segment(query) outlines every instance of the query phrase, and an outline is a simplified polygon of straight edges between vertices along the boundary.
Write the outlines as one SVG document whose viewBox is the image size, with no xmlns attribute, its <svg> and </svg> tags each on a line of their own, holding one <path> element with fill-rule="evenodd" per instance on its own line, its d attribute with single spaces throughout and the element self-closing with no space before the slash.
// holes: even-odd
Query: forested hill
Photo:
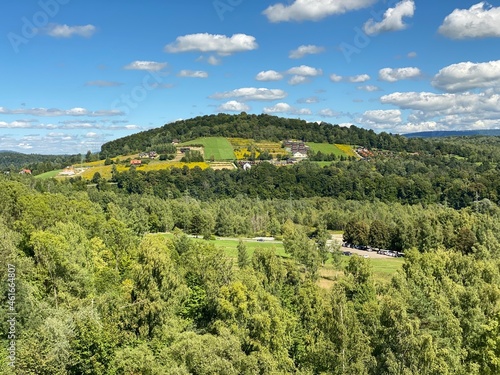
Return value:
<svg viewBox="0 0 500 375">
<path fill-rule="evenodd" d="M 15 170 L 20 168 L 39 169 L 45 166 L 45 170 L 51 170 L 58 167 L 68 165 L 80 159 L 75 156 L 59 155 L 26 154 L 10 151 L 0 151 L 0 169 L 4 170 L 9 169 Z"/>
<path fill-rule="evenodd" d="M 484 130 L 473 130 L 451 131 L 429 131 L 412 133 L 404 134 L 405 137 L 409 138 L 413 138 L 417 137 L 422 138 L 431 138 L 454 137 L 458 137 L 481 136 L 500 136 L 500 129 L 486 129 Z"/>
<path fill-rule="evenodd" d="M 339 143 L 396 150 L 401 151 L 405 150 L 410 151 L 421 149 L 422 140 L 409 140 L 402 136 L 395 136 L 385 133 L 376 134 L 373 130 L 367 130 L 355 126 L 347 127 L 325 123 L 311 123 L 298 119 L 281 118 L 264 114 L 256 115 L 243 113 L 237 115 L 221 114 L 203 116 L 167 124 L 162 127 L 138 133 L 106 143 L 102 147 L 101 151 L 103 155 L 112 157 L 117 155 L 145 149 L 170 142 L 175 139 L 186 141 L 206 136 L 238 137 L 259 140 L 280 141 L 290 138 L 313 142 Z"/>
</svg>

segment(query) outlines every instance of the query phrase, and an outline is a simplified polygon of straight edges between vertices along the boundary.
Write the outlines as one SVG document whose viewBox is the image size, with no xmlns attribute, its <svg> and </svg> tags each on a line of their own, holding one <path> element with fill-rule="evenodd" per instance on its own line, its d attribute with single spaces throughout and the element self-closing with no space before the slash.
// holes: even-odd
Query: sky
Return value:
<svg viewBox="0 0 500 375">
<path fill-rule="evenodd" d="M 72 154 L 98 151 L 103 143 L 126 135 L 153 128 L 178 120 L 219 113 L 264 113 L 314 122 L 318 121 L 402 134 L 421 131 L 500 128 L 500 2 L 407 0 L 189 0 L 182 1 L 162 0 L 3 0 L 0 6 L 0 150 L 48 154 Z"/>
</svg>

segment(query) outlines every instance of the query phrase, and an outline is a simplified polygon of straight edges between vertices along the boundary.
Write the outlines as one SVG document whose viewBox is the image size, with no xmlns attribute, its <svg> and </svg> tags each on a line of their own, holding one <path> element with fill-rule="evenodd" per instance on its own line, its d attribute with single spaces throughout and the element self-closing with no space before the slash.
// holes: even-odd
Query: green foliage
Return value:
<svg viewBox="0 0 500 375">
<path fill-rule="evenodd" d="M 417 156 L 333 164 L 325 169 L 304 162 L 289 168 L 276 168 L 266 163 L 244 172 L 173 170 L 159 174 L 115 174 L 118 186 L 103 190 L 74 181 L 63 182 L 6 176 L 0 176 L 0 260 L 16 266 L 17 374 L 444 374 L 499 374 L 500 368 L 500 211 L 496 203 L 496 162 L 474 164 L 445 156 L 449 151 L 460 152 L 458 142 L 433 144 L 444 152 L 438 157 Z M 394 260 L 342 257 L 335 246 L 331 261 L 327 244 L 330 231 L 343 231 L 345 241 L 406 252 L 405 258 Z M 282 235 L 286 251 L 293 257 L 285 259 L 275 242 L 191 239 L 186 233 L 211 237 L 214 233 L 231 237 Z M 7 312 L 8 282 L 0 283 L 0 328 L 8 333 Z M 392 279 L 375 278 L 373 270 L 383 262 L 391 267 Z M 463 157 L 480 159 L 487 157 L 478 148 L 466 146 Z M 251 127 L 253 116 L 239 115 L 243 130 Z M 0 279 L 8 280 L 8 268 L 1 266 Z M 155 144 L 169 143 L 170 139 L 154 138 Z M 1 357 L 0 373 L 9 373 Z M 393 143 L 385 135 L 372 139 Z M 239 267 L 233 266 L 239 248 Z M 157 234 L 175 229 L 173 235 Z M 225 252 L 223 246 L 230 246 L 233 253 Z"/>
<path fill-rule="evenodd" d="M 184 155 L 181 159 L 180 161 L 183 162 L 187 163 L 192 162 L 203 162 L 204 160 L 203 156 L 202 155 L 199 151 L 195 150 L 189 150 L 191 151 L 186 151 Z"/>
<path fill-rule="evenodd" d="M 245 243 L 240 239 L 237 247 L 238 255 L 238 266 L 241 270 L 242 269 L 248 266 L 250 262 L 250 261 L 246 247 Z"/>
</svg>

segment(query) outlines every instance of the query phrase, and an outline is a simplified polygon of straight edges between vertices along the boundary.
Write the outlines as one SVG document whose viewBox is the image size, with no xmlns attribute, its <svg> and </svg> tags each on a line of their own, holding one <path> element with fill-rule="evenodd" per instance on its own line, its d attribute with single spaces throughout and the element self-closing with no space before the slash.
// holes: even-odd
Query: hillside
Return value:
<svg viewBox="0 0 500 375">
<path fill-rule="evenodd" d="M 477 136 L 500 136 L 500 129 L 485 129 L 483 130 L 473 130 L 451 131 L 429 131 L 412 133 L 404 134 L 405 137 L 412 138 L 431 138 L 454 137 Z"/>
<path fill-rule="evenodd" d="M 264 114 L 258 115 L 249 115 L 245 113 L 237 115 L 222 114 L 198 117 L 191 119 L 174 122 L 160 127 L 121 138 L 104 144 L 101 149 L 101 154 L 109 157 L 152 149 L 157 149 L 176 140 L 180 142 L 185 142 L 202 137 L 217 137 L 254 139 L 256 141 L 265 141 L 280 142 L 286 139 L 295 139 L 307 142 L 339 144 L 361 145 L 367 147 L 387 148 L 396 150 L 411 149 L 417 148 L 416 143 L 398 135 L 392 136 L 386 133 L 377 134 L 372 130 L 361 129 L 355 126 L 347 127 L 325 123 L 309 123 L 303 120 L 283 118 Z"/>
</svg>

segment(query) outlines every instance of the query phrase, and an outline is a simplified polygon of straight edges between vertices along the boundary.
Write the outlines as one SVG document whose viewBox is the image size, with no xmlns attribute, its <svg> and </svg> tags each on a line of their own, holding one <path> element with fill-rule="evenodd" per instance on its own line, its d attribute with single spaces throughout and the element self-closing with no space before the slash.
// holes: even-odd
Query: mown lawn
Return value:
<svg viewBox="0 0 500 375">
<path fill-rule="evenodd" d="M 57 170 L 46 172 L 42 174 L 36 176 L 33 178 L 40 179 L 48 179 L 56 177 L 59 173 L 63 171 L 62 168 L 61 170 Z"/>
<path fill-rule="evenodd" d="M 325 143 L 321 143 L 307 142 L 306 145 L 309 146 L 312 151 L 317 152 L 321 152 L 324 154 L 333 154 L 339 156 L 343 156 L 341 155 L 347 156 L 345 152 L 340 149 L 334 144 Z"/>
<path fill-rule="evenodd" d="M 181 144 L 182 146 L 197 145 L 203 145 L 204 149 L 204 156 L 205 160 L 209 160 L 213 157 L 214 161 L 221 161 L 234 160 L 235 158 L 233 147 L 227 138 L 221 137 L 201 137 Z"/>
</svg>

